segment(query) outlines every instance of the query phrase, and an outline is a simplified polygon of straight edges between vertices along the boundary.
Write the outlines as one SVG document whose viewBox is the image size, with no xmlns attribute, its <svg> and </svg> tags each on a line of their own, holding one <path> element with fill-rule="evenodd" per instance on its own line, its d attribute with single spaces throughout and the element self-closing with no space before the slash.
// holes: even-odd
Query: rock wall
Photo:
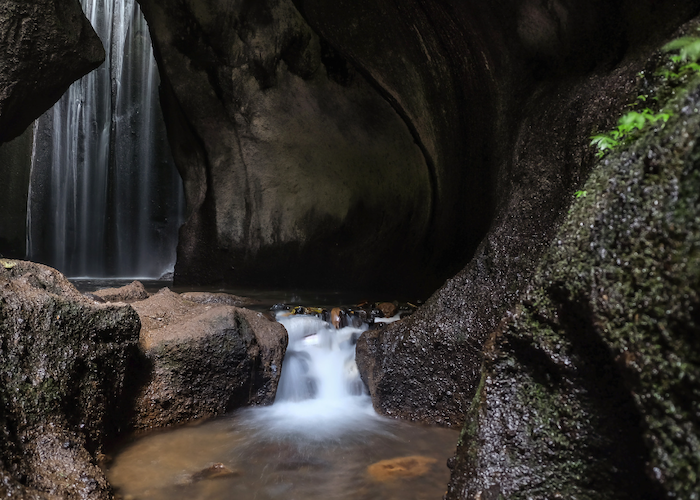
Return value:
<svg viewBox="0 0 700 500">
<path fill-rule="evenodd" d="M 0 495 L 14 498 L 69 498 L 96 499 L 111 498 L 110 487 L 95 459 L 127 424 L 126 416 L 132 404 L 127 373 L 138 354 L 139 317 L 130 306 L 97 304 L 83 296 L 57 271 L 42 265 L 0 258 L 0 432 Z"/>
<path fill-rule="evenodd" d="M 163 82 L 162 101 L 174 157 L 184 180 L 188 209 L 187 220 L 180 233 L 175 279 L 179 283 L 254 285 L 258 286 L 383 287 L 414 286 L 422 277 L 407 277 L 404 271 L 420 264 L 431 220 L 434 193 L 425 159 L 404 121 L 353 67 L 311 30 L 289 0 L 217 2 L 210 0 L 175 2 L 171 0 L 139 0 L 148 21 Z"/>
<path fill-rule="evenodd" d="M 485 28 L 490 37 L 502 41 L 486 66 L 493 72 L 494 118 L 499 125 L 489 143 L 493 156 L 480 167 L 492 169 L 495 180 L 493 195 L 498 201 L 490 227 L 468 265 L 443 285 L 416 314 L 402 322 L 363 336 L 358 343 L 358 364 L 379 412 L 404 418 L 448 425 L 461 425 L 480 379 L 481 349 L 486 339 L 526 287 L 569 202 L 569 196 L 585 178 L 596 159 L 589 145 L 591 134 L 599 128 L 608 128 L 626 105 L 636 99 L 636 74 L 643 69 L 650 51 L 682 21 L 698 9 L 695 4 L 663 9 L 661 5 L 637 5 L 638 9 L 603 1 L 596 11 L 583 13 L 589 7 L 571 1 L 551 11 L 536 2 L 514 2 L 481 8 L 471 5 L 474 15 L 501 14 L 494 33 Z M 548 39 L 535 43 L 531 37 L 550 22 L 563 27 Z M 497 56 L 498 49 L 522 56 L 524 64 L 511 66 Z M 584 24 L 575 26 L 563 21 L 580 17 Z M 478 31 L 470 35 L 490 47 Z M 580 54 L 583 46 L 589 47 L 589 53 Z M 446 2 L 442 8 L 459 8 Z M 378 68 L 377 80 L 384 75 Z M 465 110 L 454 102 L 454 109 Z"/>
<path fill-rule="evenodd" d="M 582 499 L 695 498 L 700 489 L 699 428 L 700 372 L 699 315 L 700 266 L 697 256 L 700 248 L 700 146 L 697 140 L 700 130 L 700 77 L 694 73 L 683 85 L 665 89 L 678 95 L 664 110 L 672 115 L 665 126 L 658 124 L 627 147 L 599 162 L 582 188 L 587 193 L 573 202 L 572 208 L 548 249 L 525 296 L 494 332 L 487 345 L 480 386 L 469 410 L 447 498 L 578 498 Z M 665 93 L 640 81 L 641 94 L 660 97 Z"/>
<path fill-rule="evenodd" d="M 31 126 L 19 137 L 9 142 L 0 144 L 0 166 L 3 181 L 0 185 L 0 236 L 0 256 L 15 258 L 24 258 L 26 253 L 27 231 L 27 202 L 30 177 L 33 136 Z"/>
</svg>

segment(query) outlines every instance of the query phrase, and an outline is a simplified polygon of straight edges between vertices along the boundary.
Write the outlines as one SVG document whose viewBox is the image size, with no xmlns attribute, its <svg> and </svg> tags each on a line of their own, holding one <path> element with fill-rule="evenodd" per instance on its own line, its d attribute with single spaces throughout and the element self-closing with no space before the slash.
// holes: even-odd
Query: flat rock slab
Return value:
<svg viewBox="0 0 700 500">
<path fill-rule="evenodd" d="M 287 333 L 282 325 L 270 321 L 260 313 L 223 304 L 202 304 L 190 301 L 165 288 L 148 299 L 133 304 L 142 321 L 140 344 L 147 358 L 148 380 L 136 402 L 134 424 L 137 429 L 142 429 L 179 424 L 196 419 L 218 415 L 244 405 L 273 403 L 287 342 Z"/>
</svg>

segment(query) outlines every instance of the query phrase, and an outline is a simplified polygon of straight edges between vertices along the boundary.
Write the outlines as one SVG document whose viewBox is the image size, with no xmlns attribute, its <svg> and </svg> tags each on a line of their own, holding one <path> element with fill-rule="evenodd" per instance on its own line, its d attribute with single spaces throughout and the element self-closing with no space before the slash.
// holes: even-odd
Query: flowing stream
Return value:
<svg viewBox="0 0 700 500">
<path fill-rule="evenodd" d="M 354 359 L 355 342 L 367 325 L 348 326 L 338 329 L 315 316 L 277 314 L 290 335 L 276 400 L 272 406 L 251 408 L 199 425 L 151 434 L 127 446 L 117 455 L 107 471 L 108 477 L 124 500 L 207 499 L 305 500 L 322 499 L 438 499 L 443 495 L 450 475 L 445 461 L 454 453 L 458 434 L 455 430 L 418 426 L 385 418 L 376 414 L 359 376 Z"/>
<path fill-rule="evenodd" d="M 28 213 L 28 259 L 51 265 L 70 277 L 159 277 L 173 268 L 178 229 L 183 219 L 184 197 L 182 183 L 171 158 L 158 98 L 159 78 L 147 25 L 135 0 L 81 0 L 84 11 L 103 43 L 107 57 L 104 64 L 72 85 L 58 103 L 35 122 Z"/>
</svg>

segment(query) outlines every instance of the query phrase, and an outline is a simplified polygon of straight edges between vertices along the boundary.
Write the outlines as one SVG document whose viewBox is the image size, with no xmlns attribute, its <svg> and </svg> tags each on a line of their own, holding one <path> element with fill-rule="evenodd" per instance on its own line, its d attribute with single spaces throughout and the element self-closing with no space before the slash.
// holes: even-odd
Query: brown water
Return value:
<svg viewBox="0 0 700 500">
<path fill-rule="evenodd" d="M 260 408 L 248 410 L 202 424 L 149 435 L 127 446 L 117 455 L 107 470 L 107 476 L 123 500 L 219 500 L 223 499 L 250 500 L 378 499 L 415 500 L 441 499 L 450 475 L 445 462 L 454 452 L 459 432 L 453 430 L 418 426 L 370 415 L 359 425 L 350 421 L 344 428 L 328 430 L 316 423 L 300 430 L 293 427 L 280 432 L 284 425 L 269 426 L 270 419 L 283 419 L 279 409 Z"/>
</svg>

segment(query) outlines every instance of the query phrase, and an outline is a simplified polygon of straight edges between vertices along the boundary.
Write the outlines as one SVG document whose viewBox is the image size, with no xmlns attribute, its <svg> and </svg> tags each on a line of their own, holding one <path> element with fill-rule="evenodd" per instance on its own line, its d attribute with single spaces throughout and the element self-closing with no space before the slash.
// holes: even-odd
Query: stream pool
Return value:
<svg viewBox="0 0 700 500">
<path fill-rule="evenodd" d="M 440 499 L 444 493 L 450 473 L 445 463 L 454 453 L 458 437 L 456 430 L 416 425 L 379 416 L 374 410 L 355 363 L 355 343 L 368 324 L 361 323 L 337 328 L 317 315 L 296 313 L 289 309 L 277 311 L 276 318 L 288 331 L 289 340 L 274 404 L 270 406 L 246 408 L 223 417 L 170 430 L 157 431 L 143 436 L 120 449 L 106 466 L 107 477 L 122 500 L 236 500 L 394 499 L 399 500 Z"/>
<path fill-rule="evenodd" d="M 336 435 L 322 434 L 317 436 L 283 435 L 266 432 L 264 419 L 260 422 L 255 415 L 256 408 L 197 425 L 151 434 L 125 447 L 115 458 L 107 470 L 107 476 L 123 500 L 216 500 L 225 499 L 249 500 L 377 499 L 390 500 L 441 499 L 450 476 L 445 461 L 454 454 L 458 431 L 433 427 L 423 427 L 370 415 L 358 428 L 350 424 Z"/>
</svg>

